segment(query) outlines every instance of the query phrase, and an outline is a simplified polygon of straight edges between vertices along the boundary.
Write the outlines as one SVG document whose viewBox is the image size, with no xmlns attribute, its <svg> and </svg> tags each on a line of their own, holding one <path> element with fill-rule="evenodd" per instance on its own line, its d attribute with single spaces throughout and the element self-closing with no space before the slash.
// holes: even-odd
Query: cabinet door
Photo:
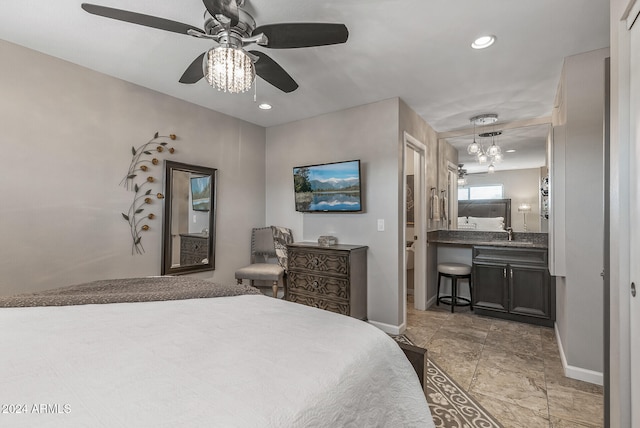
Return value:
<svg viewBox="0 0 640 428">
<path fill-rule="evenodd" d="M 546 267 L 540 267 L 509 264 L 510 304 L 509 309 L 511 313 L 544 318 L 550 318 L 550 277 Z"/>
<path fill-rule="evenodd" d="M 508 291 L 506 273 L 507 268 L 506 264 L 473 263 L 473 289 L 474 307 L 502 312 L 507 312 L 508 304 Z"/>
</svg>

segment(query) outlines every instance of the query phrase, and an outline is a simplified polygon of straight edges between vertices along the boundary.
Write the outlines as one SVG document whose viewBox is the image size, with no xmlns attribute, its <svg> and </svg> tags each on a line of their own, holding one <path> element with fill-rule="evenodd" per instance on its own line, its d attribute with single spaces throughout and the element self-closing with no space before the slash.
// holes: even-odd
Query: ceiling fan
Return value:
<svg viewBox="0 0 640 428">
<path fill-rule="evenodd" d="M 186 24 L 162 18 L 119 9 L 86 3 L 82 3 L 81 8 L 92 14 L 149 27 L 210 40 L 216 43 L 215 47 L 198 56 L 187 68 L 179 80 L 181 83 L 192 84 L 205 77 L 209 84 L 221 90 L 232 92 L 243 92 L 250 88 L 256 75 L 286 93 L 296 90 L 299 84 L 276 62 L 264 52 L 256 50 L 244 50 L 245 46 L 253 44 L 266 48 L 279 49 L 310 47 L 345 43 L 348 38 L 348 30 L 344 24 L 326 23 L 286 23 L 257 26 L 253 17 L 243 9 L 245 0 L 202 0 L 205 8 L 203 29 Z"/>
</svg>

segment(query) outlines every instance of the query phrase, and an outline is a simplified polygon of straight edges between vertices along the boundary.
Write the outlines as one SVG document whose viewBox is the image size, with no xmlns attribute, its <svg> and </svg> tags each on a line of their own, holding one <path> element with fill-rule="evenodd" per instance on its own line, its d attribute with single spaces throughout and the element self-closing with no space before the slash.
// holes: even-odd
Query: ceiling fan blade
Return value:
<svg viewBox="0 0 640 428">
<path fill-rule="evenodd" d="M 96 15 L 145 26 L 181 34 L 188 34 L 189 30 L 204 34 L 202 30 L 196 27 L 186 24 L 162 18 L 108 7 L 85 3 L 80 6 L 89 13 Z"/>
<path fill-rule="evenodd" d="M 214 18 L 218 19 L 218 15 L 222 15 L 230 20 L 230 26 L 233 27 L 238 24 L 239 20 L 239 16 L 238 5 L 236 0 L 202 0 L 207 10 Z"/>
<path fill-rule="evenodd" d="M 298 84 L 293 79 L 284 69 L 271 58 L 262 51 L 248 51 L 259 58 L 255 63 L 256 74 L 263 79 L 272 85 L 286 93 L 290 93 L 298 88 Z"/>
<path fill-rule="evenodd" d="M 267 36 L 268 42 L 264 47 L 279 49 L 320 46 L 344 43 L 348 40 L 348 29 L 344 24 L 310 23 L 285 23 L 281 24 L 271 24 L 257 27 L 252 34 L 255 35 L 262 33 Z"/>
<path fill-rule="evenodd" d="M 193 84 L 197 82 L 204 77 L 203 64 L 204 57 L 207 52 L 204 52 L 199 56 L 190 64 L 181 77 L 179 81 L 180 83 L 189 84 Z"/>
</svg>

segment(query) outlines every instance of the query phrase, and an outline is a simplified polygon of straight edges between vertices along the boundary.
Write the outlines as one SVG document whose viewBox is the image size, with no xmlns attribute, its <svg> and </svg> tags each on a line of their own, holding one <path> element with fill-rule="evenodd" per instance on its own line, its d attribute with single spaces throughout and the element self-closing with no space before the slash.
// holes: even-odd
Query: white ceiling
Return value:
<svg viewBox="0 0 640 428">
<path fill-rule="evenodd" d="M 258 78 L 257 101 L 273 103 L 272 111 L 259 110 L 253 100 L 253 92 L 237 95 L 216 92 L 202 80 L 194 85 L 183 85 L 177 81 L 191 61 L 211 46 L 211 42 L 91 15 L 80 8 L 81 0 L 3 0 L 0 18 L 0 38 L 263 126 L 272 126 L 393 97 L 400 97 L 438 132 L 468 126 L 470 117 L 480 113 L 496 112 L 502 121 L 549 116 L 564 57 L 608 46 L 609 0 L 485 0 L 335 0 L 313 1 L 287 0 L 247 0 L 247 9 L 260 25 L 285 22 L 341 22 L 349 28 L 350 36 L 346 44 L 312 48 L 281 50 L 255 49 L 267 52 L 301 85 L 298 90 L 286 95 Z M 97 4 L 153 15 L 202 27 L 204 7 L 201 0 L 90 0 Z M 497 35 L 497 42 L 488 49 L 479 52 L 469 48 L 473 38 L 488 33 Z"/>
</svg>

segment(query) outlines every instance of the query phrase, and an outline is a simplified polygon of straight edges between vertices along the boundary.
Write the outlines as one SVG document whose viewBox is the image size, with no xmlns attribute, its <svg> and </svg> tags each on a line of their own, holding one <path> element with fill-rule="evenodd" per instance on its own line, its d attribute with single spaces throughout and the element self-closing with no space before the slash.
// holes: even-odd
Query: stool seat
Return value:
<svg viewBox="0 0 640 428">
<path fill-rule="evenodd" d="M 459 263 L 441 263 L 437 265 L 438 272 L 445 274 L 452 275 L 469 275 L 471 272 L 471 266 L 465 264 Z"/>
<path fill-rule="evenodd" d="M 470 306 L 470 309 L 473 310 L 473 300 L 472 267 L 469 265 L 461 263 L 449 262 L 437 264 L 438 275 L 438 279 L 436 301 L 436 306 L 441 302 L 451 306 L 451 311 L 453 314 L 455 306 Z M 467 279 L 469 287 L 470 298 L 462 297 L 458 295 L 458 279 Z M 440 286 L 442 277 L 446 277 L 451 278 L 451 295 L 441 296 L 440 293 Z"/>
</svg>

